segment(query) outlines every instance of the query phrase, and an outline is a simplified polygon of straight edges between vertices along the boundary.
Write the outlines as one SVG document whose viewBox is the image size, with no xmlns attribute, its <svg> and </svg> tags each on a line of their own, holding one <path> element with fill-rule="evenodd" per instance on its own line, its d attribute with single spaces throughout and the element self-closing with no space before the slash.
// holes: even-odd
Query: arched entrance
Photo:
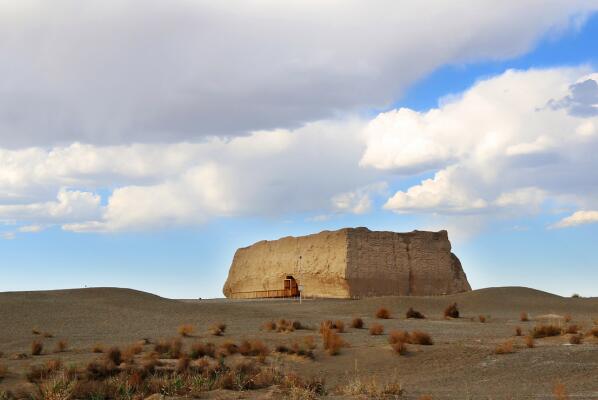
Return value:
<svg viewBox="0 0 598 400">
<path fill-rule="evenodd" d="M 287 275 L 285 279 L 284 280 L 284 285 L 285 297 L 294 297 L 299 296 L 299 292 L 298 285 L 296 281 L 292 275 Z"/>
</svg>

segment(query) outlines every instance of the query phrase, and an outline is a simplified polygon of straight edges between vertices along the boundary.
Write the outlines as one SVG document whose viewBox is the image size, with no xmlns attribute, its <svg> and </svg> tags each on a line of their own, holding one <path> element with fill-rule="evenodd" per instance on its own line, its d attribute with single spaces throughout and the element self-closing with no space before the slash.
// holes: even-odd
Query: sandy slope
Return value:
<svg viewBox="0 0 598 400">
<path fill-rule="evenodd" d="M 574 323 L 590 328 L 594 319 L 598 319 L 598 298 L 584 299 L 564 298 L 528 288 L 507 287 L 484 289 L 457 295 L 433 297 L 388 297 L 359 300 L 308 300 L 300 305 L 296 302 L 279 300 L 245 301 L 206 300 L 202 301 L 176 301 L 129 289 L 101 288 L 53 291 L 0 293 L 0 351 L 5 354 L 0 363 L 8 366 L 12 373 L 0 383 L 0 388 L 18 385 L 19 375 L 29 364 L 56 357 L 50 354 L 24 360 L 10 360 L 12 354 L 29 351 L 33 328 L 53 333 L 54 338 L 43 339 L 48 354 L 58 339 L 67 339 L 71 350 L 58 356 L 68 361 L 84 363 L 95 356 L 89 351 L 93 344 L 122 345 L 144 338 L 156 339 L 175 335 L 177 326 L 183 323 L 190 323 L 196 326 L 198 336 L 211 341 L 259 337 L 272 346 L 279 343 L 289 343 L 305 335 L 315 335 L 317 331 L 298 331 L 287 334 L 261 332 L 260 327 L 266 320 L 282 318 L 295 319 L 316 327 L 322 319 L 342 319 L 348 324 L 353 315 L 363 317 L 367 325 L 374 321 L 373 313 L 381 305 L 388 307 L 395 318 L 381 322 L 387 329 L 416 329 L 428 331 L 436 341 L 434 346 L 411 346 L 411 356 L 397 357 L 388 346 L 386 336 L 374 337 L 367 334 L 367 330 L 349 329 L 342 337 L 352 345 L 339 356 L 329 357 L 318 351 L 316 361 L 285 360 L 289 366 L 303 374 L 325 374 L 329 387 L 346 380 L 347 375 L 374 376 L 380 382 L 396 374 L 410 395 L 430 393 L 436 398 L 490 397 L 495 398 L 533 398 L 537 395 L 549 395 L 555 382 L 560 381 L 581 398 L 598 398 L 598 340 L 588 339 L 579 346 L 565 345 L 567 338 L 561 337 L 539 340 L 536 349 L 524 348 L 522 338 L 513 338 L 514 327 L 520 326 L 526 331 L 536 322 L 521 323 L 518 318 L 521 311 L 527 311 L 531 317 L 548 314 L 571 315 Z M 512 338 L 519 347 L 514 354 L 498 356 L 492 352 L 497 343 Z M 458 320 L 443 320 L 442 311 L 447 304 L 456 301 L 465 317 Z M 208 337 L 207 326 L 216 321 L 225 322 L 228 326 L 225 338 Z M 403 314 L 410 305 L 431 317 L 426 320 L 406 321 Z M 481 314 L 489 316 L 489 323 L 483 324 L 470 320 Z"/>
</svg>

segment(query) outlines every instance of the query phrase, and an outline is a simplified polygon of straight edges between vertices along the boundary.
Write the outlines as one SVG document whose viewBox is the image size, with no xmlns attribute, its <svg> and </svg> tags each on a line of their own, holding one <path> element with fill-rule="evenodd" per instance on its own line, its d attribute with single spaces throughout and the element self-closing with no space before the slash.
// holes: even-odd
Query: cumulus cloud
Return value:
<svg viewBox="0 0 598 400">
<path fill-rule="evenodd" d="M 598 211 L 585 210 L 581 210 L 576 212 L 569 216 L 564 218 L 551 226 L 554 228 L 565 228 L 572 227 L 585 224 L 598 223 Z"/>
<path fill-rule="evenodd" d="M 237 1 L 215 2 L 178 0 L 163 2 L 139 0 L 53 0 L 0 1 L 0 88 L 0 147 L 58 146 L 66 152 L 73 141 L 92 144 L 167 143 L 194 141 L 211 136 L 232 136 L 279 128 L 293 129 L 311 121 L 332 118 L 352 111 L 385 106 L 395 101 L 405 87 L 440 65 L 514 56 L 525 51 L 548 30 L 561 30 L 576 26 L 597 4 L 585 0 L 493 2 L 490 8 L 484 1 L 447 2 L 347 1 Z M 423 165 L 440 150 L 414 139 L 410 146 L 431 151 L 420 160 Z M 90 159 L 89 169 L 98 168 L 97 160 Z M 133 163 L 129 172 L 135 173 L 135 167 L 147 168 Z"/>
<path fill-rule="evenodd" d="M 570 207 L 589 208 L 598 206 L 598 176 L 590 172 L 598 169 L 598 161 L 595 156 L 598 151 L 598 115 L 588 112 L 581 113 L 573 104 L 591 104 L 595 99 L 589 95 L 580 95 L 580 86 L 592 88 L 598 80 L 598 76 L 582 67 L 519 71 L 512 70 L 477 83 L 462 94 L 446 98 L 439 107 L 425 112 L 402 109 L 383 113 L 370 122 L 365 132 L 367 146 L 360 165 L 402 174 L 433 172 L 433 177 L 392 194 L 384 208 L 402 213 L 439 214 L 478 214 L 497 215 L 538 212 L 549 203 Z M 592 213 L 581 212 L 562 221 L 558 226 L 571 226 L 592 218 Z M 549 101 L 556 99 L 569 99 L 558 107 Z"/>
</svg>

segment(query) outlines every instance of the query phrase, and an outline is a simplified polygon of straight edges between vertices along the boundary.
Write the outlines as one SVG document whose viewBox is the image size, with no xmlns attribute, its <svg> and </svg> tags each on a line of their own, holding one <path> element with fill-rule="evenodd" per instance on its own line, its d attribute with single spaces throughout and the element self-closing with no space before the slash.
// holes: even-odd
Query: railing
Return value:
<svg viewBox="0 0 598 400">
<path fill-rule="evenodd" d="M 230 298 L 239 299 L 244 299 L 267 298 L 279 298 L 296 297 L 298 296 L 293 294 L 291 289 L 283 289 L 281 290 L 267 290 L 257 291 L 239 292 L 235 292 L 231 293 Z"/>
</svg>

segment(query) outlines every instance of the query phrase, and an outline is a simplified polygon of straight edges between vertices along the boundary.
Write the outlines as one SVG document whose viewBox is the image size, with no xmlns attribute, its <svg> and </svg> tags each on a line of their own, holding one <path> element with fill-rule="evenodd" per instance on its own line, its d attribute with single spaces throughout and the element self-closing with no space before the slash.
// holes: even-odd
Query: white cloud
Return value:
<svg viewBox="0 0 598 400">
<path fill-rule="evenodd" d="M 353 191 L 341 193 L 334 196 L 332 199 L 334 209 L 343 212 L 348 212 L 356 214 L 363 214 L 369 212 L 372 206 L 372 200 L 371 198 L 372 194 L 384 194 L 387 190 L 388 186 L 386 182 L 380 182 L 359 188 Z"/>
<path fill-rule="evenodd" d="M 545 33 L 578 28 L 586 15 L 598 5 L 584 0 L 493 2 L 471 0 L 458 2 L 340 1 L 235 1 L 215 2 L 176 0 L 164 2 L 133 0 L 20 0 L 0 2 L 0 88 L 0 147 L 64 146 L 74 141 L 97 144 L 116 144 L 142 142 L 185 142 L 216 135 L 232 136 L 260 130 L 291 129 L 311 121 L 332 118 L 340 113 L 383 107 L 393 102 L 408 85 L 443 64 L 510 57 L 526 51 Z M 576 106 L 576 96 L 568 102 L 562 106 Z M 97 168 L 96 160 L 90 159 L 89 169 Z M 413 142 L 412 147 L 426 146 L 426 142 Z"/>
<path fill-rule="evenodd" d="M 598 211 L 582 210 L 583 211 L 578 211 L 569 216 L 564 218 L 551 226 L 554 228 L 565 228 L 572 227 L 585 224 L 598 223 Z"/>
<path fill-rule="evenodd" d="M 588 82 L 598 82 L 598 74 L 588 74 L 588 69 L 582 67 L 519 71 L 510 71 L 477 83 L 461 95 L 448 98 L 437 108 L 424 112 L 402 109 L 381 114 L 372 121 L 365 130 L 367 147 L 360 165 L 406 174 L 413 174 L 434 171 L 434 176 L 397 192 L 387 200 L 385 208 L 402 213 L 418 213 L 443 214 L 466 213 L 497 215 L 538 212 L 546 202 L 574 207 L 589 208 L 598 206 L 598 176 L 590 172 L 598 169 L 598 137 L 594 128 L 598 123 L 598 116 L 589 112 L 583 101 L 594 102 L 593 95 L 582 96 L 575 92 L 580 82 L 589 87 Z M 576 110 L 563 106 L 556 107 L 554 100 L 575 98 Z"/>
<path fill-rule="evenodd" d="M 25 226 L 19 227 L 18 231 L 22 233 L 36 233 L 41 232 L 44 228 L 43 226 L 39 225 L 27 225 Z"/>
</svg>

